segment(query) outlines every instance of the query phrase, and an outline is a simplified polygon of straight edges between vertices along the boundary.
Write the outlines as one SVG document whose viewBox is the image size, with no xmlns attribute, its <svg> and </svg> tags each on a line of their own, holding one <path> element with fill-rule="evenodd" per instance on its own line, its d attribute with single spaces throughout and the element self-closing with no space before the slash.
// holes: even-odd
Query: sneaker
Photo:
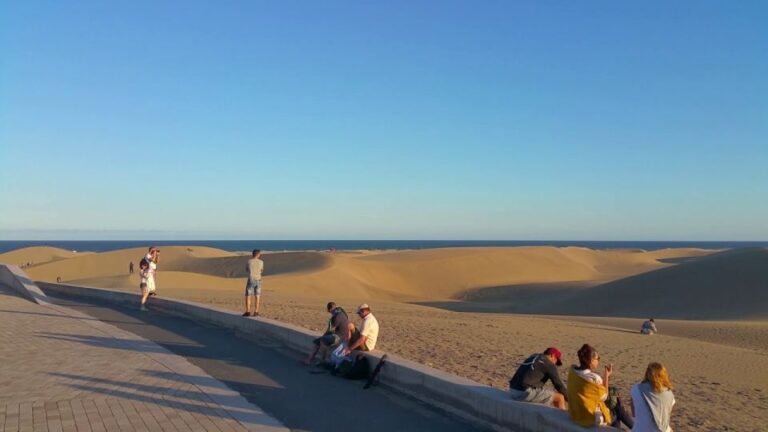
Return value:
<svg viewBox="0 0 768 432">
<path fill-rule="evenodd" d="M 153 291 L 149 293 L 149 296 L 156 296 L 156 292 L 154 291 Z"/>
<path fill-rule="evenodd" d="M 248 312 L 246 312 L 241 315 L 244 317 L 248 317 L 252 315 Z"/>
<path fill-rule="evenodd" d="M 256 312 L 251 315 L 252 316 L 258 316 L 260 315 L 259 312 Z"/>
<path fill-rule="evenodd" d="M 145 306 L 145 305 L 141 305 L 140 308 L 141 311 L 146 312 L 150 310 Z"/>
</svg>

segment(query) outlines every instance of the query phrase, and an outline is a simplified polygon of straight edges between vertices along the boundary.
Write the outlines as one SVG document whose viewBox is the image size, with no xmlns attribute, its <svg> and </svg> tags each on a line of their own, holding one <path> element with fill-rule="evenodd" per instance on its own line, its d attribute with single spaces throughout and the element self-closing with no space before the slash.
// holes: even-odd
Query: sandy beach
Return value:
<svg viewBox="0 0 768 432">
<path fill-rule="evenodd" d="M 519 247 L 511 248 L 465 248 L 404 251 L 300 252 L 266 254 L 262 315 L 319 331 L 328 317 L 323 305 L 332 299 L 350 311 L 359 303 L 369 302 L 382 327 L 377 348 L 502 389 L 523 357 L 552 345 L 561 348 L 566 365 L 576 362 L 576 350 L 585 342 L 597 347 L 603 359 L 615 365 L 615 382 L 627 398 L 630 386 L 641 379 L 648 361 L 660 361 L 670 369 L 677 401 L 671 421 L 676 431 L 760 431 L 768 421 L 768 256 L 767 249 L 714 250 L 670 249 L 648 252 L 637 250 L 592 250 L 583 248 Z M 246 255 L 192 245 L 162 248 L 157 281 L 159 295 L 213 304 L 242 311 Z M 99 253 L 76 253 L 48 247 L 34 247 L 0 254 L 0 262 L 24 265 L 29 277 L 38 280 L 134 291 L 138 291 L 138 274 L 128 274 L 129 261 L 137 265 L 145 249 L 130 249 Z M 655 317 L 661 334 L 644 337 L 637 332 L 643 319 Z"/>
</svg>

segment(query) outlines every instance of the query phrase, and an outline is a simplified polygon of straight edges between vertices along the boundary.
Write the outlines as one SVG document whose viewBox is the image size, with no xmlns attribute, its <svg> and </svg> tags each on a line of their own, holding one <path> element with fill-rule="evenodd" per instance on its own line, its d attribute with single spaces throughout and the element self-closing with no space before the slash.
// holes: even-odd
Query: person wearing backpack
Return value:
<svg viewBox="0 0 768 432">
<path fill-rule="evenodd" d="M 342 307 L 338 306 L 332 301 L 327 303 L 326 307 L 331 316 L 327 323 L 326 330 L 322 336 L 313 340 L 314 348 L 311 354 L 304 360 L 304 364 L 311 366 L 320 349 L 325 348 L 324 355 L 330 349 L 336 348 L 341 342 L 345 332 L 348 331 L 349 317 Z"/>
</svg>

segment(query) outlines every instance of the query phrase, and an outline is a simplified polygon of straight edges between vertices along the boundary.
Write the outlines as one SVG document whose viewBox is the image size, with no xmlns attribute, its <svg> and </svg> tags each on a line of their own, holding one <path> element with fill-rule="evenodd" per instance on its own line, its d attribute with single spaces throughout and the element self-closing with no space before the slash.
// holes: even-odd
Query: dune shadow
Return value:
<svg viewBox="0 0 768 432">
<path fill-rule="evenodd" d="M 233 256 L 209 258 L 191 258 L 169 263 L 162 270 L 194 273 L 227 278 L 247 278 L 246 266 L 250 255 L 242 255 L 240 256 Z M 331 265 L 332 259 L 327 253 L 319 252 L 287 252 L 283 253 L 265 254 L 261 258 L 264 262 L 264 276 L 270 276 L 291 273 L 302 273 L 320 270 Z"/>
<path fill-rule="evenodd" d="M 558 314 L 551 310 L 551 305 L 560 302 L 596 285 L 596 282 L 588 281 L 571 281 L 567 282 L 545 283 L 536 283 L 483 287 L 468 290 L 460 294 L 455 301 L 424 301 L 410 302 L 413 304 L 443 309 L 455 312 L 541 314 Z"/>
</svg>

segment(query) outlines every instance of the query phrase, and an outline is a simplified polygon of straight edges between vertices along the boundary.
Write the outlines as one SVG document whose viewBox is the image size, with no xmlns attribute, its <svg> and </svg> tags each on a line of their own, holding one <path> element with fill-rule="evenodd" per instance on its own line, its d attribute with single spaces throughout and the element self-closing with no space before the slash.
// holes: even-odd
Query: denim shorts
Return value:
<svg viewBox="0 0 768 432">
<path fill-rule="evenodd" d="M 341 341 L 339 336 L 333 333 L 326 332 L 324 335 L 318 338 L 314 339 L 314 344 L 319 346 L 321 344 L 328 347 L 333 347 L 339 344 Z"/>
<path fill-rule="evenodd" d="M 254 295 L 259 296 L 261 293 L 261 280 L 254 280 L 248 279 L 246 286 L 245 293 L 246 296 L 252 296 Z"/>
</svg>

